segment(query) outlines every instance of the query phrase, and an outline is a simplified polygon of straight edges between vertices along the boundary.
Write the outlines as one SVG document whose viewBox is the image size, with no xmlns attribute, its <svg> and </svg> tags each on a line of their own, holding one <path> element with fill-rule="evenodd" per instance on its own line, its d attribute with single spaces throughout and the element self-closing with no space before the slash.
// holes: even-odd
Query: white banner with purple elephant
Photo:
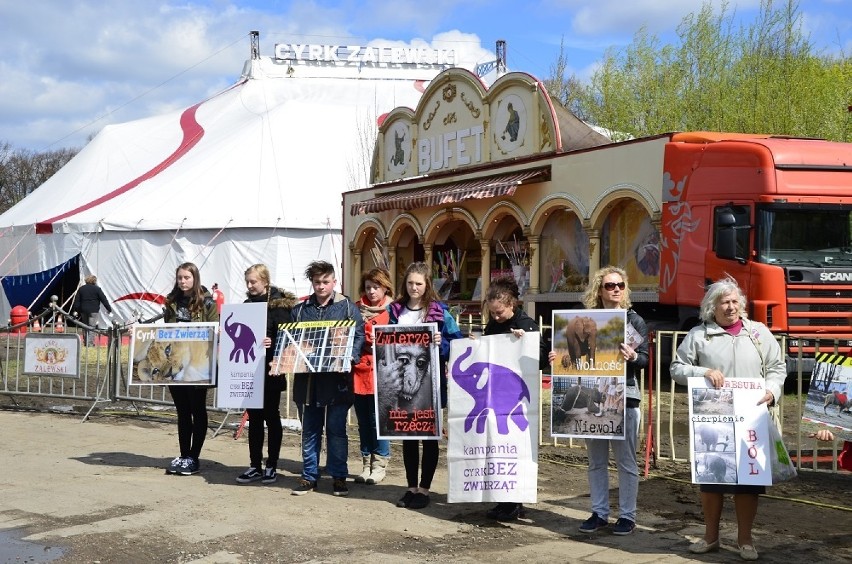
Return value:
<svg viewBox="0 0 852 564">
<path fill-rule="evenodd" d="M 720 389 L 711 388 L 704 377 L 693 377 L 688 379 L 688 393 L 690 424 L 690 453 L 692 462 L 692 482 L 701 484 L 772 485 L 769 450 L 772 445 L 767 426 L 771 424 L 766 404 L 756 405 L 765 394 L 763 379 L 727 378 Z"/>
<path fill-rule="evenodd" d="M 506 502 L 535 503 L 537 499 L 537 470 L 540 379 L 539 374 L 539 333 L 528 332 L 520 339 L 510 334 L 491 335 L 475 339 L 458 339 L 451 343 L 448 385 L 448 469 L 449 477 L 448 502 Z"/>
<path fill-rule="evenodd" d="M 267 316 L 267 303 L 247 303 L 245 304 L 224 304 L 220 313 L 221 333 L 218 359 L 219 383 L 217 390 L 217 406 L 234 409 L 263 408 L 266 352 L 263 343 L 266 336 Z"/>
</svg>

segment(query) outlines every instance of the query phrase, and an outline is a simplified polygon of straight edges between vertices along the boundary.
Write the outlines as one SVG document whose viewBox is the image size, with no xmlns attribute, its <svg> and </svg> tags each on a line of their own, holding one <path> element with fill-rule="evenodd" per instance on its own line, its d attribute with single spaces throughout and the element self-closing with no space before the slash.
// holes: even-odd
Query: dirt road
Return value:
<svg viewBox="0 0 852 564">
<path fill-rule="evenodd" d="M 640 484 L 638 529 L 630 537 L 580 534 L 576 527 L 590 514 L 583 448 L 542 447 L 539 468 L 539 503 L 529 506 L 528 518 L 507 525 L 486 520 L 482 504 L 446 504 L 446 472 L 442 462 L 435 480 L 431 506 L 422 511 L 395 508 L 404 480 L 400 451 L 395 444 L 388 480 L 377 486 L 351 485 L 349 498 L 332 497 L 330 479 L 320 483 L 320 491 L 299 497 L 289 495 L 299 473 L 298 435 L 286 433 L 280 477 L 275 485 L 237 485 L 233 479 L 247 467 L 246 437 L 234 441 L 230 432 L 208 439 L 204 449 L 201 475 L 186 477 L 165 475 L 163 469 L 176 451 L 175 425 L 129 417 L 97 416 L 82 424 L 79 416 L 0 410 L 4 441 L 0 479 L 0 562 L 108 563 L 113 562 L 242 563 L 297 562 L 397 563 L 404 562 L 737 562 L 733 510 L 724 511 L 723 552 L 693 559 L 685 548 L 703 532 L 696 488 L 690 484 L 686 464 L 664 464 Z M 852 516 L 849 499 L 852 476 L 810 472 L 789 483 L 769 489 L 771 495 L 762 500 L 755 529 L 756 545 L 764 562 L 852 562 Z M 354 470 L 356 440 L 351 440 L 350 471 Z"/>
</svg>

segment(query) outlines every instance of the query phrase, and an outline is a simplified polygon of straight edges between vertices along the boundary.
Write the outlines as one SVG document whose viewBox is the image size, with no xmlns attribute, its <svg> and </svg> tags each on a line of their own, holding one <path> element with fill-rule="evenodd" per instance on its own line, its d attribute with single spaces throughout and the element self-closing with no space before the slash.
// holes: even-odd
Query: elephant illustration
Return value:
<svg viewBox="0 0 852 564">
<path fill-rule="evenodd" d="M 493 413 L 496 418 L 498 434 L 505 435 L 509 433 L 509 422 L 510 417 L 520 431 L 525 431 L 530 424 L 526 416 L 526 408 L 531 400 L 529 389 L 520 375 L 506 367 L 486 362 L 473 362 L 464 370 L 460 365 L 472 354 L 472 347 L 468 347 L 453 363 L 451 370 L 453 380 L 474 399 L 475 404 L 465 419 L 465 432 L 470 431 L 476 421 L 476 433 L 484 434 L 489 411 Z"/>
<path fill-rule="evenodd" d="M 582 365 L 582 359 L 585 355 L 589 367 L 594 367 L 594 361 L 596 350 L 596 338 L 597 326 L 593 318 L 577 316 L 569 321 L 564 330 L 564 334 L 566 338 L 569 352 L 570 362 L 576 369 L 581 369 Z M 568 367 L 569 361 L 563 356 L 562 364 L 564 368 Z"/>
<path fill-rule="evenodd" d="M 256 342 L 256 337 L 250 327 L 240 322 L 230 323 L 233 313 L 231 313 L 225 321 L 224 326 L 224 330 L 234 343 L 233 349 L 229 355 L 229 360 L 233 362 L 240 362 L 240 352 L 243 356 L 243 363 L 248 364 L 252 361 L 256 361 L 256 356 L 254 350 Z"/>
</svg>

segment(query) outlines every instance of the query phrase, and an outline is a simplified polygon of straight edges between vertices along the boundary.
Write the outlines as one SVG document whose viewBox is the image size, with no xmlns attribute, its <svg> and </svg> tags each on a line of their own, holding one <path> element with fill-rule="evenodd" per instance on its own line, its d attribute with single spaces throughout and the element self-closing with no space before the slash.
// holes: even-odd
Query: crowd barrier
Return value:
<svg viewBox="0 0 852 564">
<path fill-rule="evenodd" d="M 67 404 L 85 403 L 90 405 L 83 418 L 84 422 L 95 409 L 125 404 L 135 413 L 155 415 L 174 411 L 165 386 L 130 386 L 128 375 L 130 341 L 129 334 L 133 323 L 150 323 L 158 319 L 113 323 L 111 327 L 90 327 L 54 304 L 42 313 L 26 321 L 0 328 L 0 396 L 6 396 L 16 407 L 25 397 L 63 399 L 66 405 L 51 406 L 51 409 L 70 409 Z M 658 458 L 684 463 L 689 461 L 688 412 L 685 397 L 685 387 L 676 385 L 668 376 L 668 363 L 686 332 L 658 331 L 650 335 L 650 363 L 639 382 L 642 395 L 640 434 L 638 442 L 646 473 Z M 42 333 L 78 334 L 82 345 L 84 331 L 93 331 L 96 336 L 94 346 L 80 346 L 80 377 L 70 378 L 52 375 L 28 375 L 22 373 L 24 342 L 27 332 L 34 332 L 34 326 Z M 798 468 L 838 472 L 837 457 L 843 442 L 819 443 L 799 432 L 784 434 L 785 442 Z M 569 448 L 585 448 L 585 441 L 573 439 L 557 439 L 550 436 L 552 391 L 548 374 L 542 374 L 539 413 L 539 443 Z M 786 396 L 777 413 L 778 421 L 786 423 L 782 428 L 799 428 L 804 404 L 807 375 L 800 370 L 787 377 L 796 379 L 796 392 Z M 220 415 L 214 434 L 220 432 L 230 419 L 234 425 L 239 424 L 243 412 L 218 407 L 215 394 L 211 392 L 208 409 Z M 825 339 L 816 341 L 816 352 L 848 353 L 848 343 Z M 483 332 L 479 316 L 464 315 L 458 318 L 460 328 L 465 334 Z M 292 380 L 290 375 L 281 414 L 290 421 L 297 410 L 291 399 Z M 791 354 L 801 356 L 808 354 L 801 346 Z M 539 318 L 540 327 L 546 333 L 551 328 Z M 779 343 L 786 351 L 787 339 L 779 335 Z"/>
</svg>

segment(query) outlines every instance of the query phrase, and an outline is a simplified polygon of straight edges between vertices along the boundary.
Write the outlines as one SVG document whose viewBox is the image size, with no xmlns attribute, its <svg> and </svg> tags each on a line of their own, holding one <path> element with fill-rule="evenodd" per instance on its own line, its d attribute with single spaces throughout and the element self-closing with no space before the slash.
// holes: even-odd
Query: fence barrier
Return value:
<svg viewBox="0 0 852 564">
<path fill-rule="evenodd" d="M 54 304 L 50 308 L 26 321 L 0 328 L 0 396 L 7 396 L 16 407 L 23 398 L 49 398 L 91 404 L 82 420 L 88 419 L 93 410 L 125 401 L 138 414 L 166 414 L 174 410 L 165 386 L 130 386 L 127 372 L 129 364 L 130 328 L 134 323 L 152 323 L 160 317 L 144 321 L 116 322 L 106 328 L 89 326 Z M 676 385 L 668 376 L 668 365 L 686 332 L 657 331 L 649 334 L 650 362 L 639 382 L 643 399 L 638 442 L 645 460 L 645 474 L 658 458 L 684 463 L 689 461 L 688 412 L 685 387 Z M 842 445 L 840 440 L 822 444 L 803 435 L 797 422 L 801 420 L 808 381 L 799 361 L 797 372 L 789 374 L 787 378 L 796 378 L 796 393 L 788 395 L 780 404 L 777 415 L 778 421 L 794 425 L 798 432 L 784 435 L 785 442 L 799 469 L 838 472 L 837 458 Z M 25 337 L 38 324 L 42 333 L 76 333 L 81 340 L 79 378 L 70 378 L 52 375 L 29 375 L 22 373 Z M 549 431 L 553 392 L 549 375 L 542 374 L 540 396 L 539 445 L 550 444 L 558 447 L 585 448 L 585 441 L 551 438 Z M 791 356 L 802 358 L 814 351 L 850 354 L 848 342 L 815 338 L 809 343 L 799 340 Z M 214 436 L 220 432 L 232 415 L 236 426 L 243 412 L 218 407 L 215 393 L 210 395 L 209 409 L 222 415 Z M 464 315 L 457 319 L 464 333 L 482 333 L 483 325 L 480 316 Z M 289 421 L 296 408 L 291 396 L 292 385 L 288 385 L 283 414 Z M 85 347 L 84 331 L 95 333 L 94 345 Z M 787 350 L 788 340 L 785 336 L 777 336 L 782 350 Z M 544 335 L 552 328 L 540 318 L 539 323 Z M 70 406 L 59 406 L 53 409 L 70 410 Z M 288 384 L 292 384 L 292 376 L 288 376 Z M 806 343 L 811 349 L 803 349 Z"/>
</svg>

